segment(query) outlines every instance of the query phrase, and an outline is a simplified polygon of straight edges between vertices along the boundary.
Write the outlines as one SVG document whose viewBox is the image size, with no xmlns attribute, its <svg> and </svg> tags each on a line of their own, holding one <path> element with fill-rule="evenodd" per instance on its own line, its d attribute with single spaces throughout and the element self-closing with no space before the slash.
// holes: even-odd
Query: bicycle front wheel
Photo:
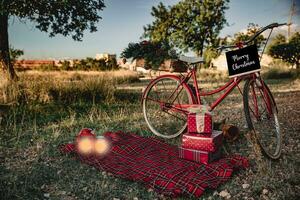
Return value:
<svg viewBox="0 0 300 200">
<path fill-rule="evenodd" d="M 155 135 L 166 138 L 172 138 L 176 137 L 181 134 L 185 130 L 186 126 L 186 115 L 183 113 L 175 109 L 173 109 L 175 104 L 180 107 L 180 105 L 193 103 L 193 97 L 191 91 L 185 82 L 180 85 L 180 78 L 176 76 L 168 75 L 159 77 L 150 83 L 144 93 L 142 101 L 143 111 L 144 117 L 147 124 L 150 129 Z"/>
<path fill-rule="evenodd" d="M 244 108 L 246 120 L 249 128 L 254 133 L 259 144 L 264 154 L 273 159 L 277 159 L 281 156 L 281 151 L 282 139 L 275 102 L 271 93 L 269 89 L 266 84 L 258 79 L 250 79 L 245 83 L 243 96 L 244 104 Z"/>
</svg>

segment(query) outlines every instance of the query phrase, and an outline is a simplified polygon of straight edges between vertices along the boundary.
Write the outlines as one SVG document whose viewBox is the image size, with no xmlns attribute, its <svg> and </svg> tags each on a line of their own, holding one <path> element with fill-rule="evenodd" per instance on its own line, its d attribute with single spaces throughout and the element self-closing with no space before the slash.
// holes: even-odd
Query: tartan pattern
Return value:
<svg viewBox="0 0 300 200">
<path fill-rule="evenodd" d="M 222 183 L 228 180 L 232 174 L 234 170 L 248 167 L 248 162 L 246 158 L 236 155 L 221 159 L 219 161 L 206 165 L 201 164 L 181 159 L 178 156 L 179 151 L 177 147 L 168 144 L 155 138 L 142 137 L 131 133 L 117 132 L 107 132 L 103 135 L 110 140 L 112 145 L 111 150 L 107 155 L 100 157 L 94 155 L 86 156 L 81 155 L 77 152 L 74 144 L 68 144 L 60 146 L 60 151 L 64 153 L 72 153 L 84 163 L 94 167 L 99 170 L 103 170 L 111 173 L 118 177 L 127 179 L 143 183 L 146 187 L 154 189 L 156 192 L 173 197 L 189 194 L 189 195 L 199 197 L 204 192 L 205 188 L 215 188 Z"/>
<path fill-rule="evenodd" d="M 212 134 L 209 136 L 205 134 L 198 134 L 186 133 L 182 135 L 182 142 L 181 147 L 185 148 L 198 150 L 203 151 L 207 151 L 212 152 L 217 151 L 219 147 L 221 147 L 223 139 L 223 136 L 222 131 L 213 130 Z"/>
<path fill-rule="evenodd" d="M 198 150 L 185 148 L 181 147 L 179 147 L 179 157 L 185 159 L 198 162 L 201 163 L 206 164 L 210 163 L 215 160 L 219 159 L 221 156 L 221 149 L 216 150 L 218 151 L 212 152 L 202 151 Z"/>
</svg>

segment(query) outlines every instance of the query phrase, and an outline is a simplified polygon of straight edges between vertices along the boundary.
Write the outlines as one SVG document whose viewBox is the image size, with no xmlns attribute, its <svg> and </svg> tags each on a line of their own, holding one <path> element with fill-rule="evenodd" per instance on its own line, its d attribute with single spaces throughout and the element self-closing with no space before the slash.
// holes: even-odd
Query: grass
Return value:
<svg viewBox="0 0 300 200">
<path fill-rule="evenodd" d="M 31 71 L 20 73 L 20 79 L 18 83 L 11 83 L 3 78 L 1 79 L 0 91 L 2 94 L 0 97 L 0 102 L 16 102 L 21 103 L 40 102 L 45 103 L 61 101 L 60 102 L 68 103 L 76 101 L 87 101 L 91 100 L 95 103 L 97 101 L 113 101 L 116 84 L 125 83 L 130 83 L 140 81 L 137 73 L 131 71 L 119 70 L 121 71 L 101 72 L 86 72 L 82 71 L 70 72 L 47 72 Z"/>
<path fill-rule="evenodd" d="M 76 134 L 84 127 L 93 128 L 99 135 L 106 131 L 114 131 L 119 130 L 136 132 L 140 135 L 147 136 L 153 135 L 147 128 L 143 118 L 140 102 L 141 88 L 134 89 L 136 85 L 144 85 L 148 82 L 130 83 L 137 78 L 127 71 L 102 73 L 98 72 L 26 72 L 20 75 L 20 83 L 14 88 L 5 89 L 6 81 L 1 79 L 1 100 L 9 102 L 18 101 L 18 104 L 12 104 L 0 107 L 0 160 L 0 192 L 3 199 L 116 199 L 163 199 L 167 198 L 146 189 L 140 184 L 117 178 L 107 173 L 98 171 L 91 167 L 82 164 L 70 156 L 63 156 L 57 150 L 60 144 L 73 141 Z M 256 154 L 245 130 L 241 131 L 245 134 L 235 143 L 224 143 L 223 151 L 230 153 L 240 153 L 249 157 L 252 165 L 250 169 L 238 173 L 228 182 L 220 186 L 217 191 L 227 190 L 231 195 L 233 199 L 251 198 L 256 199 L 296 199 L 299 187 L 299 135 L 300 125 L 298 105 L 300 97 L 300 80 L 286 80 L 268 80 L 277 101 L 284 138 L 284 145 L 283 154 L 280 160 L 275 162 L 264 158 L 260 160 L 255 158 Z M 229 116 L 229 122 L 241 127 L 244 125 L 241 98 L 236 90 L 214 112 L 215 120 L 218 121 Z M 213 195 L 214 191 L 207 191 L 201 199 L 222 199 L 217 195 Z M 132 89 L 119 89 L 120 84 L 126 85 Z M 251 185 L 246 189 L 241 188 L 244 183 Z M 167 142 L 179 143 L 179 138 Z M 263 188 L 268 190 L 266 195 L 262 194 Z M 51 93 L 52 89 L 58 93 Z M 188 199 L 183 197 L 179 199 Z"/>
<path fill-rule="evenodd" d="M 198 77 L 197 78 L 202 81 L 205 82 L 220 82 L 228 80 L 228 75 L 226 71 L 222 71 L 214 69 L 200 69 L 198 73 L 197 72 Z"/>
</svg>

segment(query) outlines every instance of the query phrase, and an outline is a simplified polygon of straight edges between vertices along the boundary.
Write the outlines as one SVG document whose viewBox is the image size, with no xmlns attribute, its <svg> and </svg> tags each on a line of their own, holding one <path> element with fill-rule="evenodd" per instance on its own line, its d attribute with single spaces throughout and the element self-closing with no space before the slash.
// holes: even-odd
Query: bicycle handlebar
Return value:
<svg viewBox="0 0 300 200">
<path fill-rule="evenodd" d="M 240 45 L 246 45 L 250 43 L 251 42 L 263 32 L 268 29 L 272 29 L 277 27 L 287 25 L 287 23 L 280 23 L 282 24 L 277 23 L 273 23 L 271 24 L 270 24 L 258 30 L 248 41 L 242 42 L 241 41 Z M 233 44 L 235 45 L 224 45 L 217 48 L 217 50 L 222 50 L 228 48 L 233 48 L 237 47 L 237 44 Z"/>
</svg>

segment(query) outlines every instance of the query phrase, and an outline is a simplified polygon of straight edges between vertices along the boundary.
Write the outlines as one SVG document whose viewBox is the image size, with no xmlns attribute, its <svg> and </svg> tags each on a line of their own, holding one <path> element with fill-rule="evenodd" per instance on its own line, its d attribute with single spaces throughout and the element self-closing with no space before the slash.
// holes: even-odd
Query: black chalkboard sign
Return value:
<svg viewBox="0 0 300 200">
<path fill-rule="evenodd" d="M 256 45 L 251 45 L 244 48 L 232 51 L 226 52 L 226 56 L 229 74 L 229 77 L 233 77 L 247 74 L 252 73 L 258 71 L 260 71 L 260 65 L 258 53 Z"/>
</svg>

